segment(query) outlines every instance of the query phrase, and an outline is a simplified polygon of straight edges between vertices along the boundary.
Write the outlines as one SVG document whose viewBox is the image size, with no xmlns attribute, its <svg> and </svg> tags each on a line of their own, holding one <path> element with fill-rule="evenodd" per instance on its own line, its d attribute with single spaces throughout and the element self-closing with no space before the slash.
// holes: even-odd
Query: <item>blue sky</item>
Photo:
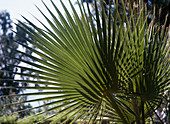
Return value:
<svg viewBox="0 0 170 124">
<path fill-rule="evenodd" d="M 48 17 L 48 14 L 46 10 L 45 9 L 44 5 L 43 5 L 41 0 L 0 0 L 0 11 L 5 10 L 9 12 L 11 16 L 11 18 L 14 22 L 18 22 L 15 20 L 18 19 L 22 21 L 24 21 L 24 19 L 20 16 L 22 15 L 38 25 L 40 24 L 34 19 L 32 15 L 36 16 L 39 19 L 43 22 L 45 23 L 45 20 L 35 6 L 36 4 Z M 51 4 L 50 0 L 43 0 L 46 4 L 47 5 L 48 5 L 51 10 L 54 10 Z M 62 9 L 59 1 L 61 0 L 53 0 L 56 4 L 58 8 L 62 11 Z M 68 0 L 63 0 L 64 4 L 69 7 Z M 76 0 L 70 0 L 73 1 L 73 5 L 74 4 Z"/>
</svg>

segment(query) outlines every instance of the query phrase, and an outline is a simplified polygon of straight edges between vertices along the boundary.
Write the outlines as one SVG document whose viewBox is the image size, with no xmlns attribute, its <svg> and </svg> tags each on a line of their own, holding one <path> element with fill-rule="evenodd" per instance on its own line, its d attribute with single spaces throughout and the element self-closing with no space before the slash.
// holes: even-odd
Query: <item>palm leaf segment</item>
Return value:
<svg viewBox="0 0 170 124">
<path fill-rule="evenodd" d="M 46 91 L 39 93 L 21 94 L 24 95 L 52 95 L 47 97 L 30 100 L 23 102 L 24 103 L 47 100 L 52 100 L 51 102 L 31 109 L 56 105 L 47 110 L 36 114 L 37 115 L 47 113 L 56 110 L 61 110 L 47 118 L 48 119 L 54 116 L 52 123 L 57 122 L 66 117 L 67 117 L 63 123 L 70 119 L 72 119 L 71 123 L 77 121 L 93 123 L 97 121 L 107 120 L 112 122 L 129 123 L 151 116 L 156 106 L 160 104 L 164 92 L 169 84 L 168 81 L 169 70 L 168 59 L 168 48 L 166 44 L 167 40 L 167 36 L 164 26 L 161 30 L 158 26 L 154 26 L 154 14 L 150 24 L 147 23 L 147 19 L 143 3 L 137 14 L 131 6 L 130 7 L 129 17 L 126 13 L 126 4 L 122 1 L 122 14 L 119 13 L 119 9 L 118 2 L 114 2 L 114 17 L 113 15 L 110 1 L 108 16 L 107 16 L 103 7 L 101 14 L 95 1 L 95 16 L 91 13 L 88 3 L 86 9 L 89 11 L 86 13 L 84 5 L 79 3 L 80 15 L 78 15 L 70 0 L 69 0 L 72 11 L 71 14 L 61 0 L 61 4 L 65 12 L 65 16 L 63 16 L 54 3 L 51 1 L 58 15 L 58 19 L 44 3 L 52 18 L 52 22 L 39 8 L 39 10 L 52 28 L 46 27 L 42 22 L 37 19 L 44 27 L 46 30 L 41 29 L 25 18 L 25 19 L 36 31 L 33 30 L 28 26 L 20 21 L 21 28 L 31 36 L 35 40 L 27 39 L 28 41 L 39 49 L 33 49 L 20 43 L 18 43 L 30 50 L 42 58 L 42 59 L 36 56 L 30 56 L 25 53 L 18 51 L 36 61 L 36 63 L 33 63 L 22 60 L 21 61 L 34 67 L 32 68 L 18 66 L 16 67 L 23 69 L 39 74 L 39 76 L 32 74 L 24 74 L 16 73 L 24 76 L 38 79 L 40 81 L 26 80 L 19 80 L 20 82 L 47 85 L 48 87 L 43 86 L 37 87 L 19 87 L 17 88 L 30 89 L 42 89 Z M 12 103 L 16 105 L 20 103 Z"/>
</svg>

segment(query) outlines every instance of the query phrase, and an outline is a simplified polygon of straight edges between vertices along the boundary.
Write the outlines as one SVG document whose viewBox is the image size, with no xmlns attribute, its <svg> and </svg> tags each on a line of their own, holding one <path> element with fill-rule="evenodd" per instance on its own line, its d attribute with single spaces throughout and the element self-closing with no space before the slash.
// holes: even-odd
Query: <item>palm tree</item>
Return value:
<svg viewBox="0 0 170 124">
<path fill-rule="evenodd" d="M 31 56 L 26 53 L 18 52 L 31 58 L 36 61 L 36 63 L 19 60 L 32 66 L 33 68 L 18 66 L 15 67 L 34 72 L 30 74 L 18 73 L 16 74 L 37 79 L 39 81 L 31 80 L 16 80 L 25 83 L 41 84 L 40 87 L 14 87 L 20 89 L 38 89 L 46 90 L 43 92 L 21 94 L 22 96 L 35 95 L 47 95 L 43 98 L 38 98 L 22 102 L 23 104 L 37 101 L 50 100 L 52 102 L 32 108 L 33 109 L 54 105 L 56 105 L 35 115 L 45 114 L 54 110 L 59 110 L 58 112 L 49 116 L 45 119 L 53 118 L 52 123 L 64 123 L 71 119 L 70 123 L 77 122 L 83 123 L 87 122 L 91 124 L 96 123 L 100 123 L 105 120 L 109 123 L 121 123 L 128 124 L 133 123 L 140 124 L 150 120 L 154 121 L 152 117 L 155 111 L 161 104 L 164 96 L 164 92 L 168 91 L 169 85 L 169 56 L 168 31 L 165 27 L 166 22 L 161 28 L 155 21 L 154 23 L 155 17 L 153 12 L 151 23 L 147 23 L 148 16 L 147 9 L 142 1 L 140 4 L 139 9 L 133 9 L 129 5 L 130 16 L 126 14 L 126 3 L 122 2 L 122 14 L 118 13 L 118 1 L 114 1 L 114 8 L 110 1 L 108 16 L 105 15 L 104 6 L 101 14 L 99 13 L 97 5 L 95 1 L 95 15 L 92 14 L 88 5 L 84 5 L 78 1 L 80 12 L 80 14 L 77 13 L 70 0 L 69 0 L 72 11 L 71 14 L 61 0 L 61 4 L 65 12 L 65 16 L 64 17 L 55 4 L 50 0 L 55 9 L 58 17 L 44 4 L 51 16 L 53 21 L 46 17 L 40 9 L 39 10 L 47 21 L 51 27 L 50 29 L 39 20 L 38 21 L 44 26 L 45 30 L 39 28 L 27 19 L 23 17 L 35 30 L 35 31 L 24 23 L 20 22 L 22 26 L 18 25 L 33 39 L 25 39 L 38 49 L 33 49 L 21 43 L 18 43 L 36 54 L 38 56 Z M 113 7 L 115 11 L 114 16 L 112 16 L 112 11 Z M 14 103 L 9 105 L 21 104 L 22 103 Z M 40 74 L 37 76 L 34 74 Z M 59 121 L 64 119 L 64 121 Z"/>
</svg>

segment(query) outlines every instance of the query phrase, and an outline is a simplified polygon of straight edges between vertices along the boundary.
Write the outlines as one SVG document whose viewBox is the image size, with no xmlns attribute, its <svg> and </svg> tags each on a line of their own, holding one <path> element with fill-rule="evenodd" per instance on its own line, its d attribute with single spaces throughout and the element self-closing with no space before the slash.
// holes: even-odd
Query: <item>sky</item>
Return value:
<svg viewBox="0 0 170 124">
<path fill-rule="evenodd" d="M 46 23 L 45 19 L 42 16 L 36 7 L 37 5 L 49 18 L 48 14 L 49 15 L 44 6 L 41 0 L 0 0 L 0 13 L 3 10 L 5 10 L 10 13 L 11 19 L 14 21 L 12 22 L 17 22 L 17 19 L 23 21 L 25 20 L 21 17 L 21 15 L 25 17 L 33 22 L 39 26 L 40 26 L 40 25 L 32 15 L 36 16 L 39 19 L 44 23 Z M 53 8 L 51 3 L 50 0 L 43 0 L 49 8 L 53 11 L 56 11 Z M 61 11 L 62 13 L 63 11 L 60 3 L 59 1 L 61 0 L 53 0 L 54 2 Z M 65 5 L 69 8 L 69 4 L 68 0 L 63 0 Z M 76 0 L 70 0 L 73 1 L 73 5 L 74 4 Z"/>
</svg>

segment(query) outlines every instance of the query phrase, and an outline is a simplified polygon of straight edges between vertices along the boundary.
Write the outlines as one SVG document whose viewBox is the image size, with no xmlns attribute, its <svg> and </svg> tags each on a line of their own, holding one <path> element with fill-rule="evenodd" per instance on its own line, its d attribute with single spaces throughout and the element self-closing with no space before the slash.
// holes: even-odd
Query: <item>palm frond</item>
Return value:
<svg viewBox="0 0 170 124">
<path fill-rule="evenodd" d="M 85 122 L 92 123 L 105 120 L 112 122 L 130 123 L 144 119 L 152 115 L 150 111 L 160 105 L 162 97 L 169 86 L 169 61 L 168 34 L 165 28 L 165 24 L 162 28 L 155 24 L 154 19 L 154 13 L 152 14 L 153 18 L 149 24 L 147 21 L 150 16 L 145 14 L 144 10 L 146 11 L 142 2 L 139 11 L 137 11 L 129 5 L 129 15 L 127 15 L 126 10 L 127 4 L 122 0 L 122 6 L 123 10 L 120 14 L 118 1 L 113 1 L 114 5 L 114 16 L 112 12 L 111 0 L 109 6 L 109 14 L 106 15 L 104 6 L 102 8 L 102 12 L 99 11 L 99 7 L 95 0 L 95 20 L 94 20 L 87 2 L 87 12 L 85 6 L 78 1 L 78 5 L 80 10 L 80 14 L 77 13 L 70 0 L 71 12 L 67 8 L 62 1 L 60 1 L 65 13 L 65 17 L 60 11 L 52 0 L 51 3 L 55 9 L 53 13 L 43 1 L 43 3 L 50 15 L 51 15 L 52 21 L 37 7 L 48 23 L 51 28 L 45 25 L 41 21 L 36 19 L 41 23 L 45 30 L 39 28 L 29 20 L 23 17 L 34 30 L 21 21 L 19 27 L 33 39 L 25 38 L 30 44 L 34 45 L 38 49 L 33 49 L 19 42 L 19 44 L 36 54 L 36 56 L 31 56 L 18 50 L 18 52 L 36 61 L 35 63 L 26 61 L 21 59 L 13 58 L 32 66 L 30 67 L 12 65 L 18 68 L 33 72 L 32 74 L 20 73 L 14 73 L 16 74 L 35 79 L 33 80 L 15 80 L 23 83 L 40 84 L 40 87 L 16 87 L 14 88 L 45 90 L 44 92 L 29 93 L 15 95 L 11 95 L 11 97 L 18 96 L 31 96 L 47 95 L 43 98 L 38 98 L 19 103 L 13 103 L 8 105 L 21 104 L 38 101 L 49 100 L 53 100 L 49 103 L 32 108 L 33 109 L 55 105 L 47 110 L 46 110 L 36 114 L 37 115 L 48 113 L 54 110 L 58 112 L 46 118 L 53 118 L 52 124 L 58 122 L 64 123 L 71 118 L 71 123 L 76 122 Z M 61 122 L 62 118 L 66 121 Z M 47 90 L 53 90 L 48 92 Z"/>
</svg>

